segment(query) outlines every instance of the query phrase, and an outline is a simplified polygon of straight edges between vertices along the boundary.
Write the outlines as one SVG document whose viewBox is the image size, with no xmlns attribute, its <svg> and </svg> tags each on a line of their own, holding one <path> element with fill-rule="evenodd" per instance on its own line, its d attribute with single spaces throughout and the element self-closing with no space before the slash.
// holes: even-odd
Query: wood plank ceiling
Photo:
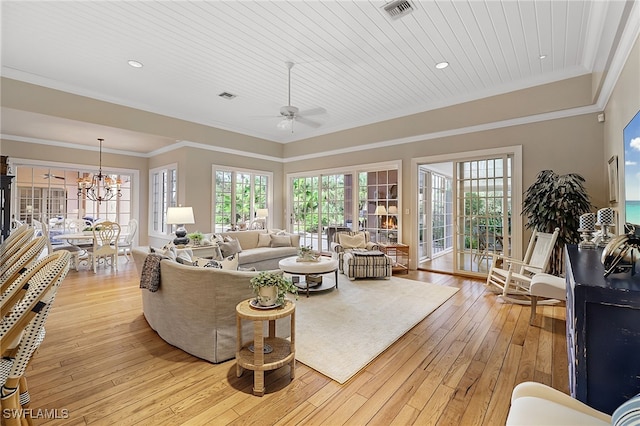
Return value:
<svg viewBox="0 0 640 426">
<path fill-rule="evenodd" d="M 608 2 L 559 0 L 512 1 L 508 0 L 413 1 L 413 12 L 394 20 L 383 11 L 384 1 L 88 1 L 2 2 L 2 75 L 12 78 L 212 126 L 284 143 L 587 73 L 596 68 L 598 43 L 608 29 L 603 24 Z M 295 63 L 291 73 L 291 103 L 303 111 L 321 108 L 324 113 L 307 117 L 318 123 L 317 127 L 294 123 L 294 132 L 278 129 L 280 107 L 288 104 L 287 60 Z M 19 126 L 3 122 L 2 134 L 21 132 Z M 131 59 L 142 62 L 143 68 L 133 68 L 126 63 Z M 219 96 L 224 91 L 238 96 L 230 101 Z M 450 66 L 438 70 L 435 65 L 445 60 Z"/>
</svg>

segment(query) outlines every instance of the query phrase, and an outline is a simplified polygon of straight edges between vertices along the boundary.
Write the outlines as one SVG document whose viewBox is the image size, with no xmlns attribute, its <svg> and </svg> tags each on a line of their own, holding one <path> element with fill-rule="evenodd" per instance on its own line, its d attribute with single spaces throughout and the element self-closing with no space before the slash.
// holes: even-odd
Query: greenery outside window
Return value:
<svg viewBox="0 0 640 426">
<path fill-rule="evenodd" d="M 258 171 L 229 169 L 214 165 L 213 173 L 214 177 L 213 212 L 213 232 L 223 232 L 235 229 L 246 229 L 256 226 L 256 214 L 258 209 L 269 209 L 270 201 L 272 174 L 268 172 Z M 271 218 L 267 218 L 267 228 Z"/>
</svg>

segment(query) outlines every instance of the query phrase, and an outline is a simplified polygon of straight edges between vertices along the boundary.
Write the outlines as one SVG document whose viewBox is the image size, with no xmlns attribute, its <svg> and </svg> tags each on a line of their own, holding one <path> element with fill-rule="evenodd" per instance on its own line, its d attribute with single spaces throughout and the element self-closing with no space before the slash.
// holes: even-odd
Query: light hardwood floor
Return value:
<svg viewBox="0 0 640 426">
<path fill-rule="evenodd" d="M 529 308 L 499 302 L 479 281 L 420 271 L 410 271 L 408 278 L 461 288 L 459 292 L 399 340 L 347 383 L 342 386 L 298 362 L 295 379 L 290 382 L 288 366 L 266 373 L 266 394 L 262 398 L 252 395 L 252 374 L 248 372 L 236 379 L 234 360 L 215 365 L 191 356 L 167 344 L 151 330 L 142 315 L 137 273 L 134 264 L 121 258 L 118 274 L 109 270 L 70 272 L 61 287 L 46 326 L 47 334 L 27 373 L 34 413 L 50 412 L 67 419 L 34 419 L 35 424 L 125 424 L 172 425 L 178 424 L 335 425 L 503 425 L 508 411 L 510 393 L 515 384 L 528 380 L 543 382 L 567 393 L 568 378 L 565 335 L 564 306 L 538 308 L 537 326 L 529 326 Z"/>
</svg>

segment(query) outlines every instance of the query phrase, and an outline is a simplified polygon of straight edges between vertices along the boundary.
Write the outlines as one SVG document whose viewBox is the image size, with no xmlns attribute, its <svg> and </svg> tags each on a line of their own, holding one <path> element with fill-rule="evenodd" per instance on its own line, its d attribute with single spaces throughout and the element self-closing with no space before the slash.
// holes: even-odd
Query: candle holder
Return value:
<svg viewBox="0 0 640 426">
<path fill-rule="evenodd" d="M 609 208 L 604 208 L 597 211 L 597 219 L 596 225 L 598 225 L 601 229 L 596 239 L 598 247 L 605 248 L 612 239 L 613 234 L 609 233 L 609 228 L 614 226 L 614 213 L 613 209 Z"/>
<path fill-rule="evenodd" d="M 578 245 L 579 248 L 584 249 L 595 249 L 597 244 L 593 241 L 594 237 L 596 217 L 595 213 L 586 213 L 581 215 L 579 219 L 580 227 L 578 230 L 581 234 L 582 241 Z"/>
</svg>

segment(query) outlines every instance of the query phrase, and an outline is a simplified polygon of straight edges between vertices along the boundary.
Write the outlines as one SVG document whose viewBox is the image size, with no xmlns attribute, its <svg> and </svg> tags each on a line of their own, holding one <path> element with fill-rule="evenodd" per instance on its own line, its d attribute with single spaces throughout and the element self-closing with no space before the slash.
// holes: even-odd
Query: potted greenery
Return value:
<svg viewBox="0 0 640 426">
<path fill-rule="evenodd" d="M 204 238 L 204 234 L 198 231 L 195 232 L 187 234 L 187 236 L 192 244 L 197 246 L 201 244 L 201 243 Z"/>
<path fill-rule="evenodd" d="M 251 278 L 250 283 L 259 305 L 264 306 L 279 306 L 284 305 L 286 293 L 293 293 L 297 298 L 298 289 L 290 280 L 284 277 L 281 273 L 275 272 L 264 271 Z"/>
<path fill-rule="evenodd" d="M 552 233 L 556 227 L 560 230 L 550 264 L 550 274 L 559 275 L 563 272 L 563 249 L 565 244 L 580 243 L 579 218 L 582 214 L 589 212 L 592 206 L 584 184 L 585 180 L 581 175 L 573 173 L 563 175 L 559 175 L 551 170 L 543 170 L 538 174 L 534 183 L 526 190 L 523 202 L 522 215 L 527 217 L 526 227 L 541 232 Z"/>
<path fill-rule="evenodd" d="M 313 250 L 312 246 L 301 246 L 298 251 L 298 256 L 301 261 L 317 261 L 319 256 L 317 252 Z"/>
</svg>

